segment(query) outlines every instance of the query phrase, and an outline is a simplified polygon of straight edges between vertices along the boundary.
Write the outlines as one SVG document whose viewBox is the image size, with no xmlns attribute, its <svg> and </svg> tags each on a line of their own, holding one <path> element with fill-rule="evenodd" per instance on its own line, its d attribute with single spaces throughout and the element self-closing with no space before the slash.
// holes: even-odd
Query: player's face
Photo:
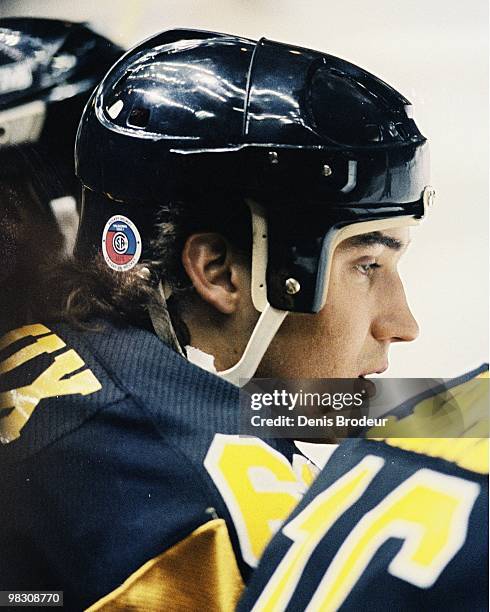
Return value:
<svg viewBox="0 0 490 612">
<path fill-rule="evenodd" d="M 418 334 L 418 326 L 408 307 L 403 286 L 398 270 L 398 263 L 408 244 L 409 236 L 408 229 L 403 228 L 365 234 L 343 241 L 336 249 L 333 256 L 326 304 L 320 313 L 314 315 L 298 314 L 288 315 L 265 356 L 257 375 L 267 377 L 296 378 L 337 378 L 344 377 L 353 378 L 383 371 L 388 367 L 388 354 L 391 343 L 414 340 Z"/>
</svg>

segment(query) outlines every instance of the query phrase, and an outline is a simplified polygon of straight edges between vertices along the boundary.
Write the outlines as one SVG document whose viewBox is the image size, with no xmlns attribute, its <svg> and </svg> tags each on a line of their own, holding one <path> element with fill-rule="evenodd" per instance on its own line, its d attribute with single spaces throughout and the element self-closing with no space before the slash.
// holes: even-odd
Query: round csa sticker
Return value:
<svg viewBox="0 0 490 612">
<path fill-rule="evenodd" d="M 134 223 L 126 217 L 121 215 L 115 215 L 108 220 L 103 231 L 102 242 L 102 249 L 105 261 L 110 268 L 117 271 L 127 271 L 134 267 L 140 259 L 142 247 L 140 235 Z"/>
</svg>

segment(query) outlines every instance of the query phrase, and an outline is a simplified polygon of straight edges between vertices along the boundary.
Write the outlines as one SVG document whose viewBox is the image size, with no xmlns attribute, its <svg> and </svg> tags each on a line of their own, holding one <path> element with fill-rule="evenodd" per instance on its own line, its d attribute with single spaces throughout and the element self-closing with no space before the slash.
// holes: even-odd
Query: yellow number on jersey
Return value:
<svg viewBox="0 0 490 612">
<path fill-rule="evenodd" d="M 469 516 L 480 489 L 479 484 L 425 468 L 419 470 L 396 488 L 372 510 L 364 515 L 337 552 L 315 592 L 307 608 L 308 612 L 324 612 L 338 610 L 369 564 L 376 552 L 390 538 L 403 539 L 403 545 L 390 563 L 388 571 L 395 576 L 422 588 L 431 586 L 465 542 Z M 254 607 L 254 612 L 284 610 L 290 601 L 302 572 L 315 548 L 341 514 L 360 497 L 382 465 L 383 460 L 369 454 L 355 467 L 313 500 L 297 517 L 283 528 L 283 533 L 294 542 L 268 583 Z"/>
<path fill-rule="evenodd" d="M 213 440 L 204 462 L 207 469 L 225 502 L 234 522 L 237 532 L 243 557 L 250 566 L 255 567 L 266 545 L 299 501 L 316 474 L 313 467 L 304 457 L 296 456 L 292 467 L 284 456 L 259 439 L 239 436 L 217 434 Z"/>
<path fill-rule="evenodd" d="M 283 528 L 283 533 L 294 542 L 276 570 L 253 609 L 255 611 L 272 611 L 285 609 L 297 585 L 308 560 L 316 547 L 325 534 L 345 511 L 349 508 L 359 499 L 375 476 L 383 466 L 384 460 L 379 457 L 368 455 L 357 465 L 314 499 L 300 514 Z"/>
</svg>

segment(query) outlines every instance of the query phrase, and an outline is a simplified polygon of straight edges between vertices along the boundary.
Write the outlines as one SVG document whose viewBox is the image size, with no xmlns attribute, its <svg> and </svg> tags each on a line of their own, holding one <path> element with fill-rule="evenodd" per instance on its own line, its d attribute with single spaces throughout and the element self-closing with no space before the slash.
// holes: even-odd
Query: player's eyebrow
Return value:
<svg viewBox="0 0 490 612">
<path fill-rule="evenodd" d="M 385 246 L 393 250 L 398 251 L 402 250 L 406 245 L 404 242 L 378 231 L 375 231 L 355 236 L 346 240 L 343 246 L 348 249 L 365 246 L 380 245 Z"/>
</svg>

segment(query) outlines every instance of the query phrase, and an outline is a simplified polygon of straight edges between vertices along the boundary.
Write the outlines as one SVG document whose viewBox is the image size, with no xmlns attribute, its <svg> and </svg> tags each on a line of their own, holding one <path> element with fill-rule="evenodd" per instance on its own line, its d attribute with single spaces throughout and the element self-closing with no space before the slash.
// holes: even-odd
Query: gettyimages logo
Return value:
<svg viewBox="0 0 490 612">
<path fill-rule="evenodd" d="M 240 397 L 241 419 L 241 434 L 263 437 L 284 437 L 301 440 L 335 441 L 349 437 L 365 437 L 374 439 L 424 437 L 488 437 L 488 405 L 489 399 L 488 378 L 478 378 L 470 374 L 451 381 L 443 381 L 432 379 L 332 379 L 298 380 L 253 379 L 242 388 Z"/>
</svg>

